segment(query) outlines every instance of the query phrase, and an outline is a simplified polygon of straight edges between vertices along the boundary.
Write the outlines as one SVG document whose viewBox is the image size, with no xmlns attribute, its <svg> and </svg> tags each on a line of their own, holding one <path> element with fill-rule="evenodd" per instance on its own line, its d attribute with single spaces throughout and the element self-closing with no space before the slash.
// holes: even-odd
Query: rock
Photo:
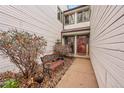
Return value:
<svg viewBox="0 0 124 93">
<path fill-rule="evenodd" d="M 35 77 L 34 80 L 35 81 L 39 83 L 43 82 L 44 78 L 43 76 L 37 76 L 39 77 Z"/>
</svg>

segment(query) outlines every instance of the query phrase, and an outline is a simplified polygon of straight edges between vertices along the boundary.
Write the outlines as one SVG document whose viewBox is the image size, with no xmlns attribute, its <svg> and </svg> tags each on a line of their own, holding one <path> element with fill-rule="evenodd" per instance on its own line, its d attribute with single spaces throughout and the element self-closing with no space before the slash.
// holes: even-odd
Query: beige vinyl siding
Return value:
<svg viewBox="0 0 124 93">
<path fill-rule="evenodd" d="M 102 6 L 91 6 L 91 16 L 90 23 L 91 27 L 90 36 L 90 55 L 91 61 L 93 65 L 99 86 L 100 87 L 124 87 L 124 6 L 119 6 L 113 5 L 109 6 L 106 5 Z"/>
<path fill-rule="evenodd" d="M 44 36 L 47 42 L 47 45 L 45 54 L 52 53 L 53 44 L 54 45 L 56 40 L 61 38 L 62 24 L 57 18 L 57 6 L 55 5 L 46 5 L 38 6 L 30 5 L 10 6 L 1 5 L 0 8 L 0 30 L 7 31 L 9 29 L 15 28 L 19 30 L 23 30 L 28 32 L 32 34 L 34 33 L 41 36 Z M 0 57 L 0 72 L 1 72 L 9 70 L 15 70 L 15 67 L 7 60 L 10 60 L 1 56 Z M 64 10 L 68 8 L 65 6 L 58 6 L 63 10 Z"/>
</svg>

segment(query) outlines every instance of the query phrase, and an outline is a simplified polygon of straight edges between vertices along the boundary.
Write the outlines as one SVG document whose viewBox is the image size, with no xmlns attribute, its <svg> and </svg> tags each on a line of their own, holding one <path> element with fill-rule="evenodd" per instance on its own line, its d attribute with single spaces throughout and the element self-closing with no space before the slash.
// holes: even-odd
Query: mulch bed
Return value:
<svg viewBox="0 0 124 93">
<path fill-rule="evenodd" d="M 15 79 L 19 81 L 19 87 L 22 88 L 54 88 L 58 83 L 61 79 L 62 77 L 71 65 L 73 61 L 73 59 L 71 58 L 65 58 L 64 66 L 60 68 L 59 68 L 56 70 L 53 78 L 48 78 L 50 77 L 46 74 L 44 77 L 44 79 L 42 83 L 39 83 L 32 80 L 34 79 L 30 78 L 26 79 L 19 73 L 15 73 L 8 71 L 0 74 L 0 85 L 2 85 L 5 80 L 10 79 Z"/>
</svg>

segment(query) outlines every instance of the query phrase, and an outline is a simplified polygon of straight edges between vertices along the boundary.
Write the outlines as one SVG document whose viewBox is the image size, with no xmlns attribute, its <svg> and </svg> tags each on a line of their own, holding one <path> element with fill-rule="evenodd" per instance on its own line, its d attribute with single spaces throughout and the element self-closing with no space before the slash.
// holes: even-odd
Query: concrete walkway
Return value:
<svg viewBox="0 0 124 93">
<path fill-rule="evenodd" d="M 89 59 L 76 58 L 71 66 L 65 74 L 57 85 L 56 87 L 59 88 L 98 88 L 98 85 L 96 79 L 91 63 Z"/>
</svg>

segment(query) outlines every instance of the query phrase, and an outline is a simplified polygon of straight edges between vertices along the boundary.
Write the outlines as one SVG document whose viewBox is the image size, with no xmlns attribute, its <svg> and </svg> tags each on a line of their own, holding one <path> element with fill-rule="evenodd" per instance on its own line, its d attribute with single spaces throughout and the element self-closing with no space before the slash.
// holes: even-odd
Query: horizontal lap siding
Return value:
<svg viewBox="0 0 124 93">
<path fill-rule="evenodd" d="M 109 6 L 105 5 L 107 6 L 91 6 L 91 23 L 90 42 L 90 53 L 91 61 L 93 65 L 94 70 L 98 81 L 99 87 L 124 87 L 124 49 L 124 6 Z"/>
<path fill-rule="evenodd" d="M 62 24 L 57 20 L 57 6 L 53 5 L 45 6 L 37 6 L 25 5 L 27 6 L 21 5 L 23 6 L 0 6 L 0 30 L 7 31 L 9 29 L 15 28 L 19 30 L 23 30 L 28 32 L 32 34 L 34 33 L 41 36 L 44 36 L 47 42 L 46 52 L 44 53 L 51 53 L 52 51 L 53 46 L 55 43 L 56 39 L 60 39 L 61 35 L 62 28 Z M 0 72 L 3 72 L 9 70 L 14 70 L 16 69 L 14 65 L 9 62 L 9 59 L 2 56 L 0 56 Z M 59 6 L 63 8 L 61 9 L 66 9 L 66 6 Z"/>
</svg>

